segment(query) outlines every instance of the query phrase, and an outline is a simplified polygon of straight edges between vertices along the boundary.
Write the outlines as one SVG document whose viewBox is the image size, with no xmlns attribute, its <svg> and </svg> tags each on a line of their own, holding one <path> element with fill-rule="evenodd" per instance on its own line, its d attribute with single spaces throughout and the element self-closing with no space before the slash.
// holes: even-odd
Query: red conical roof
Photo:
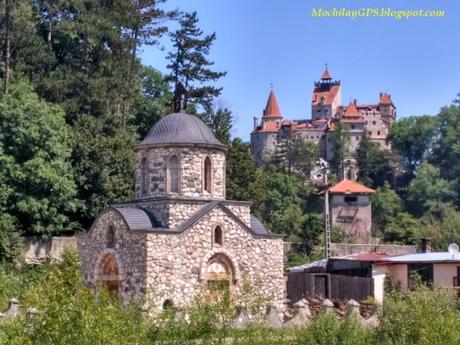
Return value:
<svg viewBox="0 0 460 345">
<path fill-rule="evenodd" d="M 332 78 L 331 74 L 329 72 L 327 66 L 321 77 L 322 80 L 331 80 Z"/>
<path fill-rule="evenodd" d="M 263 114 L 264 117 L 282 117 L 281 112 L 274 92 L 273 89 L 270 92 L 266 106 L 264 111 Z"/>
</svg>

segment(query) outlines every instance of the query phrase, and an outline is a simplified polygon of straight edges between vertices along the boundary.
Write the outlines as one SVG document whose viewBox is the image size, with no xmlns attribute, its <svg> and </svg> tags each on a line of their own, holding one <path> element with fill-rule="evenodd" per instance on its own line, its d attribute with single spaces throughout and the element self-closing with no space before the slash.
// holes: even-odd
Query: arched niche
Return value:
<svg viewBox="0 0 460 345">
<path fill-rule="evenodd" d="M 112 251 L 108 251 L 101 256 L 96 266 L 96 282 L 98 287 L 102 286 L 106 287 L 110 294 L 114 297 L 119 297 L 121 294 L 121 289 L 123 278 L 123 270 L 121 266 L 119 258 Z"/>
</svg>

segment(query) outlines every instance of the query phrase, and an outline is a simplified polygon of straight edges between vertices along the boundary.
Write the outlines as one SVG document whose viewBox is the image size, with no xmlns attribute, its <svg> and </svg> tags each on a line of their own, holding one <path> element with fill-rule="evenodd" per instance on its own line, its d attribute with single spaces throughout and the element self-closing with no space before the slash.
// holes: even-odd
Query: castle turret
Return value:
<svg viewBox="0 0 460 345">
<path fill-rule="evenodd" d="M 264 159 L 272 153 L 278 140 L 278 133 L 282 119 L 282 115 L 273 87 L 270 91 L 260 124 L 256 126 L 251 134 L 251 149 L 257 165 L 259 166 L 263 163 Z M 256 125 L 255 121 L 254 125 Z"/>
</svg>

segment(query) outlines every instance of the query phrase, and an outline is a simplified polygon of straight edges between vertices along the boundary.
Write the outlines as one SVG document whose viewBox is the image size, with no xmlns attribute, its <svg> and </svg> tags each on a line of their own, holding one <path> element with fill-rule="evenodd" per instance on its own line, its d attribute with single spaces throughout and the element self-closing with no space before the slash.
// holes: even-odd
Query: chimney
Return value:
<svg viewBox="0 0 460 345">
<path fill-rule="evenodd" d="M 427 237 L 425 238 L 421 238 L 421 253 L 430 253 L 431 251 L 431 238 L 427 238 Z"/>
<path fill-rule="evenodd" d="M 254 116 L 253 119 L 253 123 L 254 129 L 256 129 L 258 125 L 258 118 Z"/>
</svg>

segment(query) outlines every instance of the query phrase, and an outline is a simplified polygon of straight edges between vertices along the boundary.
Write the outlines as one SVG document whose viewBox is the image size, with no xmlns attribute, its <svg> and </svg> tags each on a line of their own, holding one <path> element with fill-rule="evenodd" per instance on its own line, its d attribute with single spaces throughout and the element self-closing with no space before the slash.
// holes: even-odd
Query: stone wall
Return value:
<svg viewBox="0 0 460 345">
<path fill-rule="evenodd" d="M 240 222 L 221 207 L 217 206 L 187 230 L 180 234 L 163 232 L 128 230 L 123 219 L 115 209 L 108 209 L 99 216 L 89 232 L 79 243 L 80 256 L 83 263 L 82 269 L 85 279 L 93 286 L 97 286 L 98 272 L 102 258 L 109 252 L 115 256 L 120 265 L 121 292 L 124 299 L 136 296 L 145 297 L 145 303 L 154 308 L 161 308 L 166 300 L 170 300 L 176 307 L 184 307 L 193 301 L 206 285 L 206 270 L 209 260 L 216 254 L 223 256 L 231 263 L 233 282 L 231 289 L 235 296 L 239 295 L 243 283 L 247 280 L 253 283 L 256 294 L 264 296 L 277 308 L 281 308 L 284 295 L 283 262 L 283 243 L 281 238 L 271 238 L 255 236 Z M 110 225 L 116 229 L 116 246 L 112 249 L 106 248 L 106 234 Z M 213 230 L 219 224 L 223 231 L 223 245 L 213 244 Z"/>
<path fill-rule="evenodd" d="M 48 259 L 52 259 L 59 260 L 67 247 L 76 248 L 78 240 L 77 237 L 52 237 L 51 240 L 42 240 L 36 237 L 24 237 L 24 256 L 25 262 L 30 264 L 42 262 L 44 260 Z"/>
<path fill-rule="evenodd" d="M 225 199 L 225 152 L 221 150 L 209 148 L 164 146 L 166 147 L 145 148 L 137 151 L 136 156 L 135 179 L 135 192 L 137 198 L 144 198 L 153 196 L 158 197 L 166 196 L 173 197 L 177 196 L 184 197 L 205 197 L 210 198 Z M 172 193 L 168 191 L 167 171 L 169 158 L 175 154 L 179 160 L 179 193 Z M 211 193 L 206 192 L 203 187 L 204 165 L 204 161 L 207 156 L 212 160 L 212 170 Z M 147 167 L 147 177 L 142 177 L 141 161 L 146 157 Z M 141 187 L 143 178 L 147 178 L 147 194 L 144 194 Z"/>
<path fill-rule="evenodd" d="M 216 207 L 198 222 L 179 236 L 160 233 L 148 233 L 147 238 L 147 284 L 148 300 L 152 302 L 155 307 L 160 308 L 166 300 L 170 300 L 175 306 L 182 307 L 192 302 L 196 296 L 206 284 L 205 271 L 208 261 L 216 254 L 221 254 L 228 258 L 234 267 L 233 274 L 235 282 L 232 286 L 233 292 L 238 295 L 245 280 L 251 281 L 256 288 L 256 293 L 268 298 L 274 306 L 281 307 L 284 294 L 283 263 L 283 244 L 282 239 L 256 237 L 241 226 L 242 225 L 232 218 L 220 207 Z M 222 246 L 214 245 L 212 239 L 212 233 L 215 225 L 220 225 L 224 233 Z"/>
<path fill-rule="evenodd" d="M 100 214 L 94 223 L 87 235 L 81 237 L 78 246 L 79 255 L 82 262 L 82 271 L 84 278 L 92 287 L 96 287 L 98 282 L 98 277 L 102 260 L 105 255 L 112 254 L 116 257 L 119 267 L 119 277 L 121 281 L 121 294 L 125 300 L 134 297 L 141 296 L 145 291 L 146 261 L 146 233 L 142 231 L 129 231 L 125 222 L 120 214 L 115 209 L 107 209 Z M 115 246 L 108 249 L 106 236 L 110 225 L 115 231 Z"/>
</svg>

